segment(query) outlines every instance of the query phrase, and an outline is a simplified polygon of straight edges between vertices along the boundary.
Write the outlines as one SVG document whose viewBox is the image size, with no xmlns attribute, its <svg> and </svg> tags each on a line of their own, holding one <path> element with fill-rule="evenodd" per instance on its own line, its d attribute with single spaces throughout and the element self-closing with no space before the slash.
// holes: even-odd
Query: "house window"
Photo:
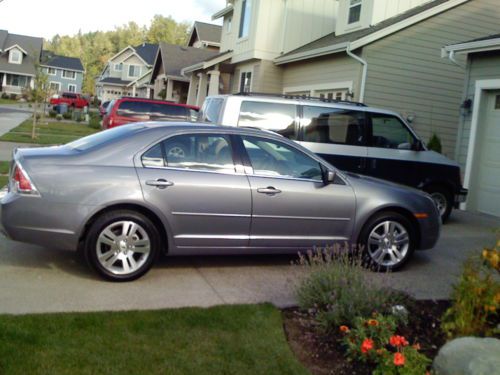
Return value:
<svg viewBox="0 0 500 375">
<path fill-rule="evenodd" d="M 56 74 L 56 70 L 55 68 L 51 68 L 49 67 L 47 72 L 49 76 L 50 75 L 55 76 Z"/>
<path fill-rule="evenodd" d="M 251 88 L 251 83 L 252 73 L 250 72 L 242 72 L 240 78 L 240 92 L 250 92 Z"/>
<path fill-rule="evenodd" d="M 72 84 L 69 84 L 68 87 L 68 91 L 74 93 L 76 92 L 76 85 Z"/>
<path fill-rule="evenodd" d="M 242 5 L 240 24 L 239 33 L 239 38 L 243 38 L 248 37 L 250 25 L 251 12 L 252 4 L 252 0 L 243 0 Z"/>
<path fill-rule="evenodd" d="M 22 63 L 22 53 L 18 50 L 13 49 L 13 50 L 10 51 L 9 58 L 9 63 L 20 64 Z"/>
<path fill-rule="evenodd" d="M 123 69 L 123 63 L 117 63 L 119 64 L 114 64 L 114 70 L 118 72 L 121 72 Z"/>
<path fill-rule="evenodd" d="M 65 78 L 75 80 L 76 78 L 76 72 L 72 71 L 63 70 L 62 77 Z"/>
<path fill-rule="evenodd" d="M 28 86 L 30 82 L 30 77 L 18 75 L 14 75 L 8 74 L 7 77 L 6 81 L 8 86 L 21 87 L 28 87 Z"/>
<path fill-rule="evenodd" d="M 130 65 L 128 71 L 129 78 L 130 77 L 139 77 L 140 73 L 140 66 L 136 65 Z"/>
<path fill-rule="evenodd" d="M 50 82 L 50 91 L 55 92 L 59 92 L 60 90 L 60 83 L 58 82 Z"/>
<path fill-rule="evenodd" d="M 349 9 L 348 20 L 348 24 L 351 24 L 356 23 L 360 21 L 361 12 L 362 0 L 350 0 Z"/>
<path fill-rule="evenodd" d="M 227 19 L 226 28 L 227 33 L 230 33 L 231 32 L 232 24 L 232 17 L 230 17 Z"/>
</svg>

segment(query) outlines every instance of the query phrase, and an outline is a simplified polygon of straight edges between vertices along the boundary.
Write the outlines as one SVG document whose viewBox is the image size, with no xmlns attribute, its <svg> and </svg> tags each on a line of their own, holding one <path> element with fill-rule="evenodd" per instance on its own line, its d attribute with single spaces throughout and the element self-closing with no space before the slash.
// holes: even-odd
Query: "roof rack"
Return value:
<svg viewBox="0 0 500 375">
<path fill-rule="evenodd" d="M 118 99 L 133 99 L 144 100 L 162 102 L 166 102 L 176 104 L 179 104 L 172 100 L 171 100 L 153 99 L 141 97 L 127 96 L 122 96 Z"/>
<path fill-rule="evenodd" d="M 240 92 L 232 95 L 249 96 L 260 96 L 275 97 L 287 99 L 292 99 L 307 100 L 318 101 L 326 103 L 331 103 L 353 105 L 363 107 L 367 106 L 366 104 L 359 102 L 344 100 L 333 99 L 318 97 L 314 97 L 306 95 L 279 94 L 275 93 L 270 93 L 248 92 Z"/>
</svg>

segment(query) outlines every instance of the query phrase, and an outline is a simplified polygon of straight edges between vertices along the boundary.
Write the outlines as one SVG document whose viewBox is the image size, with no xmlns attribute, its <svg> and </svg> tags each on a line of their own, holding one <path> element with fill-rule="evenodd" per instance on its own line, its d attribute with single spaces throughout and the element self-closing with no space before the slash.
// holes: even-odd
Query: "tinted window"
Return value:
<svg viewBox="0 0 500 375">
<path fill-rule="evenodd" d="M 372 146 L 376 147 L 400 149 L 410 149 L 415 140 L 415 139 L 406 126 L 397 117 L 389 115 L 371 113 L 372 131 Z"/>
<path fill-rule="evenodd" d="M 187 116 L 187 112 L 185 107 L 158 103 L 151 103 L 150 112 L 151 120 L 176 121 L 182 121 L 186 120 Z"/>
<path fill-rule="evenodd" d="M 189 120 L 193 122 L 196 122 L 198 118 L 198 114 L 199 114 L 198 110 L 190 108 L 188 109 L 189 115 Z"/>
<path fill-rule="evenodd" d="M 142 162 L 144 166 L 149 167 L 160 167 L 164 166 L 164 160 L 162 147 L 161 143 L 156 145 L 147 151 L 142 157 Z"/>
<path fill-rule="evenodd" d="M 151 103 L 146 102 L 126 101 L 122 101 L 119 106 L 117 111 L 117 115 L 127 117 L 145 117 L 149 118 L 149 113 L 151 109 Z"/>
<path fill-rule="evenodd" d="M 322 180 L 321 168 L 319 163 L 307 155 L 298 150 L 283 143 L 256 137 L 243 137 L 243 141 L 251 162 L 255 174 L 259 175 L 274 176 L 279 176 L 308 179 Z"/>
<path fill-rule="evenodd" d="M 206 105 L 204 105 L 204 107 L 201 119 L 203 121 L 213 123 L 217 123 L 223 102 L 223 98 L 212 98 L 214 99 L 209 99 L 206 101 Z"/>
<path fill-rule="evenodd" d="M 221 135 L 211 135 L 200 134 L 196 135 L 182 135 L 171 137 L 163 142 L 163 150 L 165 157 L 165 164 L 170 167 L 190 169 L 216 171 L 219 172 L 235 172 L 235 167 L 233 162 L 231 145 L 228 137 Z M 155 154 L 152 154 L 147 157 L 155 158 Z"/>
<path fill-rule="evenodd" d="M 109 102 L 106 108 L 106 114 L 109 115 L 110 115 L 113 109 L 115 104 L 115 100 L 113 100 Z"/>
<path fill-rule="evenodd" d="M 304 141 L 308 142 L 325 143 L 353 145 L 365 145 L 365 116 L 363 112 L 324 107 L 304 106 L 303 115 Z"/>
<path fill-rule="evenodd" d="M 83 151 L 94 147 L 99 146 L 117 139 L 124 137 L 129 137 L 144 128 L 144 126 L 140 124 L 135 125 L 115 127 L 109 130 L 102 131 L 77 140 L 73 142 L 67 144 L 68 147 L 81 151 Z"/>
<path fill-rule="evenodd" d="M 296 106 L 292 104 L 269 103 L 265 102 L 243 101 L 241 105 L 240 113 L 238 122 L 238 126 L 243 127 L 251 127 L 269 130 L 276 132 L 290 139 L 297 140 L 297 132 L 295 124 L 296 110 Z"/>
</svg>

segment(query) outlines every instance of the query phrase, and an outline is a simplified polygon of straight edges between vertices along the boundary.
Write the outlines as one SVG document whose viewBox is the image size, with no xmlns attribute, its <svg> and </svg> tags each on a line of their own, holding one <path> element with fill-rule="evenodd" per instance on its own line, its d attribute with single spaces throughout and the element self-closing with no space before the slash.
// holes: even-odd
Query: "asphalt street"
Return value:
<svg viewBox="0 0 500 375">
<path fill-rule="evenodd" d="M 130 283 L 115 283 L 103 281 L 95 275 L 75 253 L 59 251 L 11 241 L 0 235 L 0 313 L 27 313 L 171 308 L 189 306 L 209 306 L 221 304 L 269 302 L 281 307 L 293 305 L 295 301 L 293 290 L 302 270 L 291 264 L 298 259 L 294 256 L 220 256 L 163 258 L 145 277 Z M 500 226 L 500 219 L 489 216 L 458 211 L 453 213 L 449 223 L 444 226 L 441 238 L 434 249 L 416 253 L 404 270 L 390 274 L 368 274 L 372 281 L 405 291 L 421 299 L 440 299 L 449 297 L 453 283 L 459 274 L 463 260 L 472 251 L 495 243 L 495 232 Z"/>
</svg>

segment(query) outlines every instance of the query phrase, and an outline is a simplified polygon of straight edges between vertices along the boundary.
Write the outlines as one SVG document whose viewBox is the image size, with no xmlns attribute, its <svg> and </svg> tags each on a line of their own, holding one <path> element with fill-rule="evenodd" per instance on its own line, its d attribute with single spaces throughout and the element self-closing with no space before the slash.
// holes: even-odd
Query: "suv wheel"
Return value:
<svg viewBox="0 0 500 375">
<path fill-rule="evenodd" d="M 430 194 L 435 203 L 441 217 L 443 223 L 448 219 L 451 213 L 452 208 L 453 204 L 453 198 L 451 193 L 446 189 L 439 186 L 432 186 L 424 190 L 429 194 Z"/>
<path fill-rule="evenodd" d="M 363 229 L 360 238 L 360 243 L 363 254 L 364 262 L 367 267 L 376 271 L 390 271 L 399 269 L 408 261 L 415 248 L 415 238 L 414 229 L 409 220 L 399 213 L 391 212 L 383 212 L 370 219 Z"/>
<path fill-rule="evenodd" d="M 145 216 L 133 211 L 124 210 L 110 212 L 99 217 L 91 226 L 85 242 L 85 254 L 88 261 L 94 270 L 104 278 L 114 281 L 130 281 L 138 278 L 143 275 L 152 267 L 160 245 L 160 237 L 154 224 Z"/>
</svg>

